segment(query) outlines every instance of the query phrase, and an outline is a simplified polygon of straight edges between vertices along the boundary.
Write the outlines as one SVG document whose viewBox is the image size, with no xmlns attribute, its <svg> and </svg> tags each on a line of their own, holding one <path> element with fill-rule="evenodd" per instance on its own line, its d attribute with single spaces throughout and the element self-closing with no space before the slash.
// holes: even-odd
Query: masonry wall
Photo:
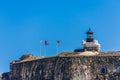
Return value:
<svg viewBox="0 0 120 80">
<path fill-rule="evenodd" d="M 11 69 L 9 77 L 9 80 L 120 80 L 120 57 L 118 56 L 81 56 L 79 57 L 59 57 L 47 58 L 31 61 L 27 62 L 17 63 L 11 64 Z"/>
</svg>

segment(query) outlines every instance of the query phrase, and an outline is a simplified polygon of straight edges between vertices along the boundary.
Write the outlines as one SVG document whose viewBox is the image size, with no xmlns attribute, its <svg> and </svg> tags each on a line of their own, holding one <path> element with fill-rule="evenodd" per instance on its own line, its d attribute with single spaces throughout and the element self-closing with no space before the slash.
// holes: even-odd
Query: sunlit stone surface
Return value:
<svg viewBox="0 0 120 80">
<path fill-rule="evenodd" d="M 91 56 L 86 56 L 80 55 L 79 56 L 80 52 L 76 53 L 77 52 L 70 52 L 72 53 L 63 53 L 56 57 L 43 58 L 39 59 L 38 58 L 33 60 L 29 60 L 30 58 L 28 57 L 29 59 L 23 61 L 19 60 L 15 62 L 15 61 L 11 63 L 10 70 L 11 68 L 9 75 L 9 79 L 7 80 L 100 80 L 120 80 L 120 52 L 100 52 L 100 54 Z M 67 55 L 69 54 L 69 56 Z M 86 53 L 87 55 L 87 52 Z M 73 55 L 74 54 L 76 55 Z"/>
</svg>

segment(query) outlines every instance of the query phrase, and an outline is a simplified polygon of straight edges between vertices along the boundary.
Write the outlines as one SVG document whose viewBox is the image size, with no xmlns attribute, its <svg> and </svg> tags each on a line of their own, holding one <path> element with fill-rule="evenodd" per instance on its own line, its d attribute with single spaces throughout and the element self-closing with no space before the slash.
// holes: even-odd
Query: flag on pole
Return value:
<svg viewBox="0 0 120 80">
<path fill-rule="evenodd" d="M 58 54 L 60 45 L 62 42 L 59 40 L 58 39 L 56 46 L 56 54 Z"/>
<path fill-rule="evenodd" d="M 62 42 L 58 40 L 57 43 L 59 46 Z"/>
<path fill-rule="evenodd" d="M 44 44 L 45 44 L 44 47 L 44 56 L 46 56 L 46 46 L 49 45 L 49 41 L 47 39 Z"/>
<path fill-rule="evenodd" d="M 45 45 L 49 45 L 49 41 L 47 39 L 45 42 Z"/>
<path fill-rule="evenodd" d="M 42 56 L 42 48 L 43 40 L 40 40 L 40 56 Z"/>
</svg>

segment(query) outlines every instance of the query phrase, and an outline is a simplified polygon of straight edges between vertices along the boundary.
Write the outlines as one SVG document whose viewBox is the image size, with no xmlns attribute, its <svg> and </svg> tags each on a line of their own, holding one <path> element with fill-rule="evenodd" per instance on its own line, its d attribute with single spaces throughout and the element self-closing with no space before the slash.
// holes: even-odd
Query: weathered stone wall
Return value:
<svg viewBox="0 0 120 80">
<path fill-rule="evenodd" d="M 11 64 L 11 68 L 10 75 L 9 74 L 10 79 L 8 80 L 120 80 L 120 67 L 119 69 L 120 63 L 120 56 L 81 56 L 77 57 L 73 56 L 75 57 L 61 57 L 45 58 L 37 60 L 25 62 Z"/>
<path fill-rule="evenodd" d="M 2 74 L 0 78 L 0 80 L 9 80 L 9 74 L 11 73 L 8 72 L 6 72 Z"/>
</svg>

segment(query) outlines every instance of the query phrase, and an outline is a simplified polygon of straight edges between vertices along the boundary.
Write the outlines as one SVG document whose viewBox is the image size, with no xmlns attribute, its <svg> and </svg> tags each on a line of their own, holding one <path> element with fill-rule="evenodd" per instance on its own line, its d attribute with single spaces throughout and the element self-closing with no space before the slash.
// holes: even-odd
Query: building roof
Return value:
<svg viewBox="0 0 120 80">
<path fill-rule="evenodd" d="M 93 32 L 90 27 L 89 30 L 85 33 L 88 34 L 93 34 Z"/>
</svg>

